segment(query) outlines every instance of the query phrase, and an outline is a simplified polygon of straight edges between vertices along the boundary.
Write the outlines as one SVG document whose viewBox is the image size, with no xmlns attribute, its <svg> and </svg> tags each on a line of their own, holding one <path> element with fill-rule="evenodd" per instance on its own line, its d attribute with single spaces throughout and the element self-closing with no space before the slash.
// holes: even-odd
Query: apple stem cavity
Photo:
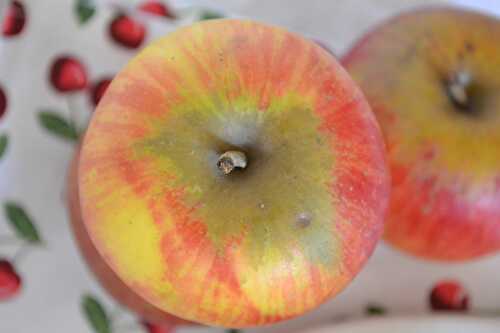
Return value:
<svg viewBox="0 0 500 333">
<path fill-rule="evenodd" d="M 468 89 L 471 83 L 471 77 L 467 72 L 463 71 L 459 71 L 452 78 L 448 83 L 448 93 L 452 102 L 455 106 L 461 110 L 469 110 L 470 106 L 470 98 L 468 93 Z"/>
<path fill-rule="evenodd" d="M 217 162 L 217 168 L 221 171 L 226 175 L 230 174 L 235 168 L 244 169 L 247 165 L 247 158 L 244 152 L 239 151 L 235 151 L 231 150 L 224 153 L 220 156 Z"/>
</svg>

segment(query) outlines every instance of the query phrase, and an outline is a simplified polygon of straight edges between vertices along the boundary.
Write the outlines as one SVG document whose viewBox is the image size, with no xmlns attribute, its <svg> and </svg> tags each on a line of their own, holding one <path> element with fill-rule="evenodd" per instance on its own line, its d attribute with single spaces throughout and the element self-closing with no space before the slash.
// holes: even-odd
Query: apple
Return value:
<svg viewBox="0 0 500 333">
<path fill-rule="evenodd" d="M 0 301 L 6 301 L 11 299 L 17 295 L 20 291 L 22 282 L 20 277 L 15 270 L 11 262 L 5 259 L 0 259 Z"/>
<path fill-rule="evenodd" d="M 452 280 L 443 280 L 436 284 L 432 289 L 429 299 L 430 305 L 433 310 L 438 311 L 452 311 L 463 312 L 468 310 L 469 298 L 468 294 L 460 283 L 456 281 Z"/>
<path fill-rule="evenodd" d="M 390 187 L 382 134 L 362 93 L 332 55 L 313 42 L 279 28 L 248 21 L 210 19 L 179 30 L 159 40 L 137 55 L 113 80 L 94 113 L 83 142 L 78 169 L 78 187 L 83 220 L 94 245 L 106 262 L 123 282 L 151 304 L 166 312 L 190 321 L 233 328 L 262 325 L 298 316 L 335 296 L 355 277 L 371 254 L 381 235 Z"/>
<path fill-rule="evenodd" d="M 64 55 L 56 58 L 52 63 L 50 69 L 50 81 L 54 89 L 59 92 L 62 93 L 76 92 L 85 88 L 87 84 L 87 75 L 86 70 L 80 60 L 73 56 L 69 55 Z"/>
<path fill-rule="evenodd" d="M 500 85 L 500 45 L 497 38 L 500 34 L 500 21 L 495 18 L 466 10 L 442 7 L 407 12 L 386 22 L 362 38 L 343 59 L 343 63 L 364 92 L 380 124 L 385 137 L 393 183 L 389 211 L 385 227 L 384 237 L 390 245 L 421 258 L 445 261 L 464 261 L 497 252 L 500 248 L 500 96 L 497 92 Z"/>
<path fill-rule="evenodd" d="M 80 251 L 84 259 L 101 285 L 118 303 L 132 311 L 144 320 L 155 325 L 163 324 L 170 326 L 189 324 L 186 321 L 175 317 L 163 311 L 152 305 L 127 286 L 122 281 L 108 265 L 98 252 L 91 240 L 88 234 L 82 219 L 78 189 L 77 176 L 79 155 L 80 149 L 78 147 L 69 169 L 68 178 L 68 206 L 70 220 L 74 237 Z"/>
</svg>

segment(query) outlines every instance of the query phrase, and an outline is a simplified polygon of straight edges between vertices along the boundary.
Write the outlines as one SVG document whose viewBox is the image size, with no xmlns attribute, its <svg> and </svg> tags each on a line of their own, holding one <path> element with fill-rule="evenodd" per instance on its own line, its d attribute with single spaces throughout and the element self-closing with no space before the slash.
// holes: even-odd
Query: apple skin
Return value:
<svg viewBox="0 0 500 333">
<path fill-rule="evenodd" d="M 466 261 L 497 252 L 500 248 L 500 98 L 496 92 L 500 86 L 500 45 L 496 39 L 500 32 L 500 21 L 494 18 L 473 12 L 445 7 L 423 9 L 403 14 L 384 23 L 364 36 L 343 59 L 343 64 L 364 92 L 381 126 L 386 142 L 392 179 L 392 191 L 388 216 L 385 226 L 384 238 L 389 244 L 408 253 L 422 258 L 444 261 Z M 471 104 L 464 109 L 458 107 L 450 92 L 451 77 L 464 73 L 472 78 L 466 89 Z"/>
<path fill-rule="evenodd" d="M 82 219 L 78 189 L 78 164 L 80 147 L 78 147 L 71 162 L 68 175 L 67 200 L 68 209 L 73 235 L 83 258 L 101 285 L 118 303 L 137 314 L 141 319 L 155 325 L 167 325 L 170 327 L 180 325 L 190 325 L 193 324 L 162 311 L 145 300 L 124 283 L 121 280 L 107 264 L 96 249 L 88 234 Z"/>
<path fill-rule="evenodd" d="M 331 298 L 343 290 L 362 268 L 381 236 L 390 187 L 383 140 L 377 123 L 361 92 L 337 61 L 326 51 L 312 42 L 282 29 L 248 21 L 230 20 L 209 20 L 178 30 L 149 46 L 127 65 L 112 82 L 95 111 L 84 140 L 79 167 L 79 189 L 83 219 L 93 243 L 109 265 L 127 285 L 158 308 L 190 321 L 235 328 L 262 325 L 298 316 Z M 248 166 L 224 176 L 217 166 L 218 156 L 230 150 L 243 151 L 248 157 Z"/>
</svg>

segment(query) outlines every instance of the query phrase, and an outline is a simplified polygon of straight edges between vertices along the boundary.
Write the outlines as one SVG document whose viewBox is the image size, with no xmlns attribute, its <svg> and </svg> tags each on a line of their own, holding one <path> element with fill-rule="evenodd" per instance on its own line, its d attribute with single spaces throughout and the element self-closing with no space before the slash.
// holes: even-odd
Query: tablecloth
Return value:
<svg viewBox="0 0 500 333">
<path fill-rule="evenodd" d="M 144 332 L 134 316 L 124 311 L 117 311 L 117 305 L 96 282 L 79 255 L 71 234 L 64 202 L 66 172 L 75 147 L 75 134 L 85 127 L 98 98 L 113 75 L 147 43 L 179 26 L 222 13 L 226 15 L 243 16 L 281 25 L 320 41 L 338 55 L 342 55 L 350 44 L 373 24 L 405 8 L 431 1 L 363 0 L 342 1 L 298 0 L 288 1 L 270 0 L 174 1 L 164 2 L 168 10 L 142 7 L 143 1 L 21 0 L 12 8 L 11 1 L 0 2 L 0 12 L 15 11 L 13 20 L 5 24 L 0 43 L 0 131 L 0 203 L 2 210 L 7 206 L 33 223 L 34 229 L 24 230 L 25 241 L 18 237 L 6 214 L 0 214 L 0 258 L 11 260 L 22 279 L 22 291 L 16 298 L 0 304 L 0 332 L 64 332 L 87 333 L 92 330 L 81 310 L 81 298 L 86 292 L 94 295 L 109 313 L 121 313 L 114 326 L 116 332 Z M 365 268 L 350 286 L 336 298 L 302 317 L 284 323 L 245 332 L 291 332 L 306 327 L 363 316 L 368 312 L 395 315 L 403 313 L 426 313 L 430 311 L 429 293 L 442 280 L 454 279 L 469 297 L 469 313 L 500 313 L 500 298 L 497 291 L 500 278 L 500 255 L 492 256 L 462 264 L 445 264 L 419 260 L 395 251 L 382 242 Z M 461 3 L 499 12 L 500 1 L 456 0 Z M 180 332 L 222 332 L 216 328 L 180 328 Z M 31 239 L 32 246 L 22 245 Z"/>
</svg>

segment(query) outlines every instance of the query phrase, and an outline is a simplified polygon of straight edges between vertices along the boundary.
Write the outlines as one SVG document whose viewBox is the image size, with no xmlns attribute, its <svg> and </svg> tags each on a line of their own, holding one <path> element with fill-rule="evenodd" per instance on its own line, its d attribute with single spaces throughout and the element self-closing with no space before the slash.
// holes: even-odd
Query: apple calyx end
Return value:
<svg viewBox="0 0 500 333">
<path fill-rule="evenodd" d="M 247 159 L 245 153 L 238 151 L 232 151 L 232 150 L 224 153 L 220 156 L 217 162 L 217 167 L 223 174 L 228 175 L 236 168 L 244 169 L 247 165 Z"/>
</svg>

